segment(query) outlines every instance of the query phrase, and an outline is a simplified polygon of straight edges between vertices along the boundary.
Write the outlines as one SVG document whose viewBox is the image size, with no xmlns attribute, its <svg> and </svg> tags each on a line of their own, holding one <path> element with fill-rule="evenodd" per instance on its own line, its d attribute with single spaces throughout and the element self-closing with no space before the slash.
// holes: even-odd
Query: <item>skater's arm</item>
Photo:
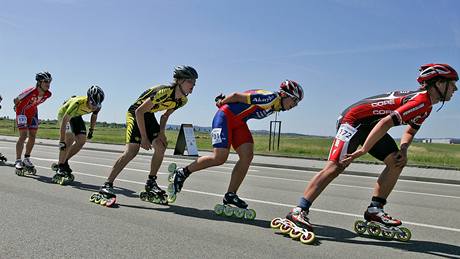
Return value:
<svg viewBox="0 0 460 259">
<path fill-rule="evenodd" d="M 66 141 L 65 140 L 66 126 L 67 124 L 70 120 L 70 116 L 66 114 L 66 115 L 63 116 L 60 127 L 60 137 L 59 141 L 62 142 Z"/>
<path fill-rule="evenodd" d="M 356 151 L 351 154 L 347 154 L 343 160 L 342 159 L 341 163 L 346 164 L 348 164 L 353 160 L 367 153 L 383 136 L 387 133 L 390 128 L 394 126 L 394 123 L 391 117 L 392 116 L 386 116 L 377 123 L 376 125 L 369 134 L 361 148 L 357 149 Z"/>
<path fill-rule="evenodd" d="M 400 151 L 397 152 L 395 156 L 396 164 L 394 164 L 398 167 L 404 167 L 407 163 L 407 152 L 408 148 L 412 142 L 413 139 L 418 130 L 410 126 L 407 126 L 401 138 L 400 147 Z"/>
<path fill-rule="evenodd" d="M 93 112 L 91 116 L 90 123 L 90 130 L 94 130 L 97 120 L 98 114 L 97 112 Z"/>
<path fill-rule="evenodd" d="M 140 134 L 141 134 L 141 147 L 146 150 L 150 150 L 151 148 L 151 143 L 148 138 L 145 125 L 144 114 L 152 109 L 154 105 L 150 100 L 151 99 L 148 99 L 143 102 L 143 104 L 138 107 L 135 111 L 135 115 Z"/>
<path fill-rule="evenodd" d="M 243 93 L 239 93 L 235 92 L 230 95 L 219 101 L 219 107 L 225 104 L 232 103 L 248 103 L 248 96 L 250 95 Z"/>
</svg>

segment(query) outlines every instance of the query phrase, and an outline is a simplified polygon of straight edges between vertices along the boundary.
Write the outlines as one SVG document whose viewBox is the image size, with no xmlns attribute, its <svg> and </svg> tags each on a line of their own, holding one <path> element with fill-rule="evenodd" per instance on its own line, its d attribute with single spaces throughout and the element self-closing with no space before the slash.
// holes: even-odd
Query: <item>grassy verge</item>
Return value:
<svg viewBox="0 0 460 259">
<path fill-rule="evenodd" d="M 286 156 L 304 157 L 320 159 L 326 159 L 328 155 L 329 150 L 332 140 L 331 138 L 313 137 L 304 136 L 282 135 L 279 150 L 273 151 L 268 151 L 268 135 L 260 134 L 254 134 L 255 148 L 256 154 L 287 155 Z M 460 169 L 460 145 L 429 143 L 413 143 L 409 150 L 409 165 L 425 166 L 446 167 Z M 123 144 L 125 140 L 125 128 L 112 124 L 105 124 L 101 123 L 96 126 L 94 137 L 91 141 L 95 142 L 115 144 Z M 59 132 L 58 128 L 55 122 L 42 122 L 38 134 L 38 138 L 53 139 L 57 139 Z M 212 150 L 210 135 L 207 133 L 195 132 L 198 148 L 202 150 Z M 14 136 L 18 134 L 14 127 L 14 121 L 4 119 L 0 119 L 0 135 L 7 135 Z M 170 130 L 166 132 L 169 147 L 175 147 L 178 131 Z M 376 162 L 377 160 L 367 154 L 358 160 L 365 161 Z"/>
</svg>

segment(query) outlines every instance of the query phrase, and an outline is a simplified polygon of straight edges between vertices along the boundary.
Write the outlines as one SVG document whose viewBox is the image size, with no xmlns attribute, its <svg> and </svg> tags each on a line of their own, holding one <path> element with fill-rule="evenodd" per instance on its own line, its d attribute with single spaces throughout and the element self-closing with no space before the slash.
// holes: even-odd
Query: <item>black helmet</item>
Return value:
<svg viewBox="0 0 460 259">
<path fill-rule="evenodd" d="M 44 80 L 51 81 L 52 81 L 52 77 L 50 73 L 46 71 L 42 71 L 44 72 L 40 72 L 36 74 L 36 81 L 39 82 Z"/>
<path fill-rule="evenodd" d="M 88 99 L 91 104 L 92 105 L 98 108 L 100 108 L 105 96 L 103 91 L 99 86 L 95 85 L 93 85 L 88 89 L 87 94 Z"/>
<path fill-rule="evenodd" d="M 193 67 L 189 66 L 178 66 L 174 68 L 174 73 L 173 77 L 177 79 L 196 79 L 198 78 L 198 74 L 196 70 Z"/>
</svg>

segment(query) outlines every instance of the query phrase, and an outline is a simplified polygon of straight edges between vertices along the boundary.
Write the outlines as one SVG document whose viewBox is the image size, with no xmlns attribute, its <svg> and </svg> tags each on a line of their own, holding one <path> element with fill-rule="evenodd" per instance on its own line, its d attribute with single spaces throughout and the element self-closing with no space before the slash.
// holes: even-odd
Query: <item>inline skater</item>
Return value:
<svg viewBox="0 0 460 259">
<path fill-rule="evenodd" d="M 16 146 L 16 152 L 15 171 L 17 175 L 24 175 L 25 172 L 35 174 L 36 170 L 30 159 L 30 156 L 35 143 L 36 134 L 39 126 L 38 114 L 38 110 L 37 106 L 46 101 L 52 95 L 49 90 L 52 79 L 51 73 L 44 71 L 36 74 L 36 85 L 28 88 L 21 92 L 21 94 L 14 99 L 14 107 L 16 114 L 16 121 L 19 132 L 19 137 Z M 26 138 L 27 140 L 26 148 L 23 161 L 21 159 Z"/>
<path fill-rule="evenodd" d="M 367 230 L 371 235 L 378 236 L 381 232 L 383 236 L 391 238 L 395 237 L 402 241 L 410 240 L 411 234 L 407 228 L 398 227 L 403 223 L 382 210 L 388 197 L 396 183 L 400 174 L 407 162 L 407 151 L 415 135 L 426 118 L 430 115 L 433 105 L 442 101 L 442 105 L 447 101 L 451 100 L 453 94 L 457 89 L 456 82 L 459 78 L 457 72 L 450 66 L 446 64 L 427 64 L 420 67 L 420 73 L 417 80 L 420 85 L 419 89 L 415 91 L 396 91 L 363 99 L 344 110 L 338 120 L 337 134 L 331 148 L 327 164 L 308 184 L 297 206 L 287 214 L 286 219 L 299 227 L 312 231 L 314 231 L 308 217 L 309 209 L 314 201 L 333 179 L 337 177 L 353 160 L 367 153 L 381 161 L 386 165 L 375 185 L 372 199 L 363 216 L 366 222 L 360 221 L 355 222 L 355 230 L 361 234 Z M 399 148 L 391 136 L 387 132 L 391 127 L 408 124 L 402 136 Z M 279 225 L 280 221 L 275 219 L 272 225 Z"/>
<path fill-rule="evenodd" d="M 274 92 L 263 90 L 251 90 L 240 93 L 233 93 L 227 97 L 223 96 L 216 97 L 216 106 L 219 108 L 213 119 L 212 128 L 212 136 L 213 154 L 208 156 L 201 157 L 184 168 L 171 168 L 170 183 L 168 187 L 169 195 L 169 201 L 174 202 L 176 198 L 176 194 L 181 191 L 184 182 L 189 175 L 193 173 L 212 166 L 218 166 L 226 162 L 230 151 L 230 146 L 232 146 L 240 158 L 233 169 L 231 179 L 227 191 L 223 199 L 223 206 L 219 204 L 215 206 L 215 213 L 220 214 L 224 213 L 228 216 L 234 214 L 238 217 L 244 217 L 250 219 L 255 217 L 255 211 L 247 209 L 248 205 L 236 194 L 247 173 L 253 157 L 254 147 L 254 142 L 250 131 L 247 125 L 248 119 L 262 119 L 270 115 L 274 112 L 291 110 L 295 106 L 303 99 L 304 93 L 301 85 L 291 80 L 287 80 L 282 82 L 278 91 Z M 232 210 L 233 206 L 238 207 Z"/>
<path fill-rule="evenodd" d="M 104 92 L 99 86 L 93 85 L 87 91 L 87 96 L 73 96 L 63 103 L 58 112 L 58 125 L 60 126 L 59 145 L 59 157 L 58 164 L 53 164 L 51 169 L 57 172 L 53 177 L 53 182 L 61 184 L 66 184 L 73 181 L 74 177 L 71 173 L 72 171 L 68 162 L 73 156 L 79 152 L 86 142 L 87 139 L 91 139 L 95 128 L 98 114 L 105 96 Z M 88 133 L 86 131 L 86 126 L 82 116 L 91 113 L 92 113 Z"/>
<path fill-rule="evenodd" d="M 156 181 L 157 177 L 157 173 L 163 160 L 167 145 L 167 139 L 165 133 L 166 124 L 170 115 L 176 110 L 184 106 L 187 102 L 187 96 L 193 91 L 198 75 L 197 71 L 191 66 L 175 66 L 172 84 L 155 86 L 145 91 L 128 110 L 126 117 L 126 144 L 124 153 L 118 159 L 113 166 L 109 176 L 99 192 L 92 195 L 89 201 L 108 206 L 112 206 L 116 201 L 116 196 L 113 190 L 113 182 L 126 165 L 137 155 L 141 147 L 146 150 L 154 149 L 149 173 L 145 188 L 140 194 L 141 200 L 162 204 L 167 204 L 167 197 L 165 192 L 158 185 Z M 160 117 L 160 124 L 155 117 L 155 112 L 165 111 Z"/>
</svg>

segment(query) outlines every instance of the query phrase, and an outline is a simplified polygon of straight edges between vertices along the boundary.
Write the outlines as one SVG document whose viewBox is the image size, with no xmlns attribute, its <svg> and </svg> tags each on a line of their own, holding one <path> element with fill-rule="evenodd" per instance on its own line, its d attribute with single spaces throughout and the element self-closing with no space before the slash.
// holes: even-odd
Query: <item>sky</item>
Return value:
<svg viewBox="0 0 460 259">
<path fill-rule="evenodd" d="M 331 136 L 335 134 L 336 119 L 345 108 L 363 98 L 396 90 L 414 90 L 418 88 L 416 80 L 419 66 L 428 63 L 447 63 L 460 71 L 460 0 L 391 0 L 385 1 L 363 0 L 301 0 L 297 1 L 243 0 L 170 0 L 166 1 L 148 0 L 125 1 L 115 0 L 0 0 L 0 93 L 3 97 L 1 116 L 14 117 L 12 101 L 21 91 L 35 83 L 35 73 L 46 69 L 53 74 L 52 98 L 39 106 L 39 118 L 44 119 L 55 119 L 60 104 L 71 95 L 84 95 L 88 87 L 95 84 L 103 87 L 106 97 L 98 121 L 124 123 L 126 110 L 143 91 L 152 86 L 171 82 L 174 66 L 183 64 L 195 67 L 199 74 L 199 79 L 187 105 L 171 115 L 168 124 L 190 123 L 201 126 L 210 126 L 215 112 L 214 97 L 220 93 L 228 94 L 253 89 L 277 90 L 282 80 L 289 79 L 299 82 L 305 90 L 305 98 L 296 108 L 279 114 L 278 118 L 282 121 L 282 131 L 313 135 Z M 457 126 L 460 122 L 460 92 L 437 113 L 437 104 L 416 137 L 460 137 Z M 270 117 L 262 120 L 250 120 L 249 125 L 252 130 L 269 129 Z M 394 128 L 389 132 L 396 138 L 400 137 L 404 126 Z"/>
</svg>

